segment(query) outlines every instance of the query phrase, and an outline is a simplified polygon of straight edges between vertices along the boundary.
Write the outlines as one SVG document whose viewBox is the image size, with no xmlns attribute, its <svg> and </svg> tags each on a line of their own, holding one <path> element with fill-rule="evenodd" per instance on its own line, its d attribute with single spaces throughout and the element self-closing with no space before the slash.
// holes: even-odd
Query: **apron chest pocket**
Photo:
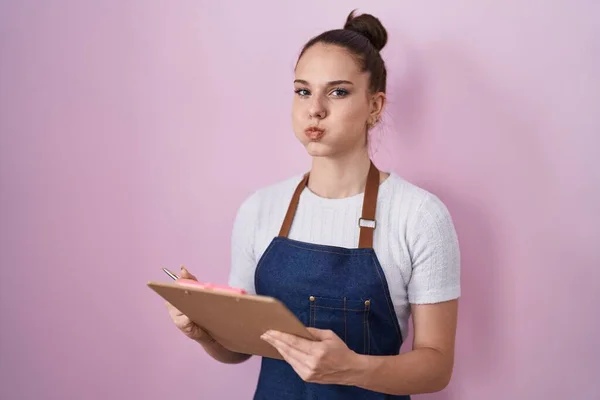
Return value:
<svg viewBox="0 0 600 400">
<path fill-rule="evenodd" d="M 309 326 L 320 329 L 329 329 L 336 333 L 346 344 L 352 350 L 361 354 L 369 354 L 370 348 L 369 312 L 371 307 L 371 301 L 367 299 L 358 300 L 345 297 L 338 298 L 334 298 L 315 296 L 309 296 Z"/>
</svg>

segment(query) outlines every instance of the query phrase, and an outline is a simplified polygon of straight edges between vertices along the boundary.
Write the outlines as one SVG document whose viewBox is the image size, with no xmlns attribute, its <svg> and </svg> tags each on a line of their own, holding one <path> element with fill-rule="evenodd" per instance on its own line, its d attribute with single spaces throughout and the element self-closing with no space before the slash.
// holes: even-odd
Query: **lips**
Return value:
<svg viewBox="0 0 600 400">
<path fill-rule="evenodd" d="M 315 141 L 321 139 L 324 134 L 324 130 L 319 128 L 314 127 L 310 127 L 305 130 L 306 137 L 307 136 L 310 140 Z"/>
</svg>

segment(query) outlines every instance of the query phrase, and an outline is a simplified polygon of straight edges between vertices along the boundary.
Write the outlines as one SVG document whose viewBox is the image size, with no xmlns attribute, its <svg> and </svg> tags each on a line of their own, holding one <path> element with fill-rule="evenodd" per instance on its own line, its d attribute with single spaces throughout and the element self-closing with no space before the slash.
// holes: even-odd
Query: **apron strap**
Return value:
<svg viewBox="0 0 600 400">
<path fill-rule="evenodd" d="M 362 209 L 362 216 L 358 222 L 360 229 L 359 244 L 358 248 L 373 248 L 373 243 L 374 230 L 376 227 L 376 219 L 375 221 L 378 193 L 380 182 L 380 173 L 376 166 L 371 162 L 366 184 Z"/>
<path fill-rule="evenodd" d="M 296 188 L 292 198 L 288 207 L 288 209 L 280 230 L 279 237 L 288 237 L 294 217 L 296 211 L 299 203 L 299 199 L 302 192 L 308 183 L 309 173 L 306 173 L 301 181 Z"/>
<path fill-rule="evenodd" d="M 371 160 L 371 162 L 365 189 L 361 217 L 358 221 L 358 225 L 360 229 L 359 243 L 358 248 L 373 248 L 373 243 L 374 230 L 376 227 L 376 221 L 375 219 L 378 193 L 380 182 L 380 176 L 379 171 Z M 279 237 L 288 237 L 296 211 L 299 203 L 300 195 L 308 183 L 309 173 L 306 173 L 301 181 L 296 188 L 291 200 L 279 233 Z"/>
</svg>

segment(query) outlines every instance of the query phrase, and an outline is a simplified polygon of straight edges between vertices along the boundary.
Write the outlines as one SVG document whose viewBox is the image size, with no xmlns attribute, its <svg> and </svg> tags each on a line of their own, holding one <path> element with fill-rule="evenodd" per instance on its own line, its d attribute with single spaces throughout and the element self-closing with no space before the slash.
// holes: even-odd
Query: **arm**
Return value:
<svg viewBox="0 0 600 400">
<path fill-rule="evenodd" d="M 440 391 L 446 387 L 452 374 L 454 358 L 454 341 L 458 300 L 429 305 L 417 305 L 414 313 L 415 337 L 412 351 L 403 354 L 391 356 L 380 356 L 360 355 L 351 351 L 333 331 L 308 328 L 316 340 L 312 341 L 280 332 L 269 331 L 262 338 L 273 345 L 292 366 L 302 379 L 308 382 L 356 386 L 378 392 L 396 395 L 429 393 Z"/>
<path fill-rule="evenodd" d="M 391 356 L 387 357 L 356 355 L 356 369 L 352 372 L 347 384 L 361 387 L 375 391 L 392 394 L 414 394 L 435 392 L 444 389 L 449 383 L 452 373 L 454 361 L 454 349 L 458 302 L 456 299 L 444 303 L 416 305 L 413 309 L 413 319 L 414 333 L 413 350 L 397 356 Z"/>
<path fill-rule="evenodd" d="M 411 279 L 408 285 L 408 296 L 411 304 L 414 333 L 413 350 L 400 355 L 388 357 L 357 356 L 357 366 L 356 375 L 351 380 L 353 384 L 373 390 L 389 393 L 414 394 L 440 391 L 447 386 L 452 375 L 458 310 L 458 298 L 460 294 L 460 255 L 458 239 L 450 214 L 444 204 L 435 196 L 429 195 L 422 203 L 407 234 L 407 241 L 413 264 Z"/>
</svg>

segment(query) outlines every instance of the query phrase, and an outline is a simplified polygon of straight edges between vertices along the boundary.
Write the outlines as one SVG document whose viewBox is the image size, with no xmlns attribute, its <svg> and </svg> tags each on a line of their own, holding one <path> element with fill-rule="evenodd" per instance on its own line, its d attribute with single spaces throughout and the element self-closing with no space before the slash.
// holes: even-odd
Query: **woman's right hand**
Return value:
<svg viewBox="0 0 600 400">
<path fill-rule="evenodd" d="M 183 332 L 187 337 L 202 344 L 206 344 L 214 342 L 216 341 L 204 330 L 171 304 L 167 301 L 166 305 L 170 316 L 177 328 Z M 180 277 L 183 279 L 197 280 L 197 278 L 186 270 L 182 265 Z"/>
</svg>

